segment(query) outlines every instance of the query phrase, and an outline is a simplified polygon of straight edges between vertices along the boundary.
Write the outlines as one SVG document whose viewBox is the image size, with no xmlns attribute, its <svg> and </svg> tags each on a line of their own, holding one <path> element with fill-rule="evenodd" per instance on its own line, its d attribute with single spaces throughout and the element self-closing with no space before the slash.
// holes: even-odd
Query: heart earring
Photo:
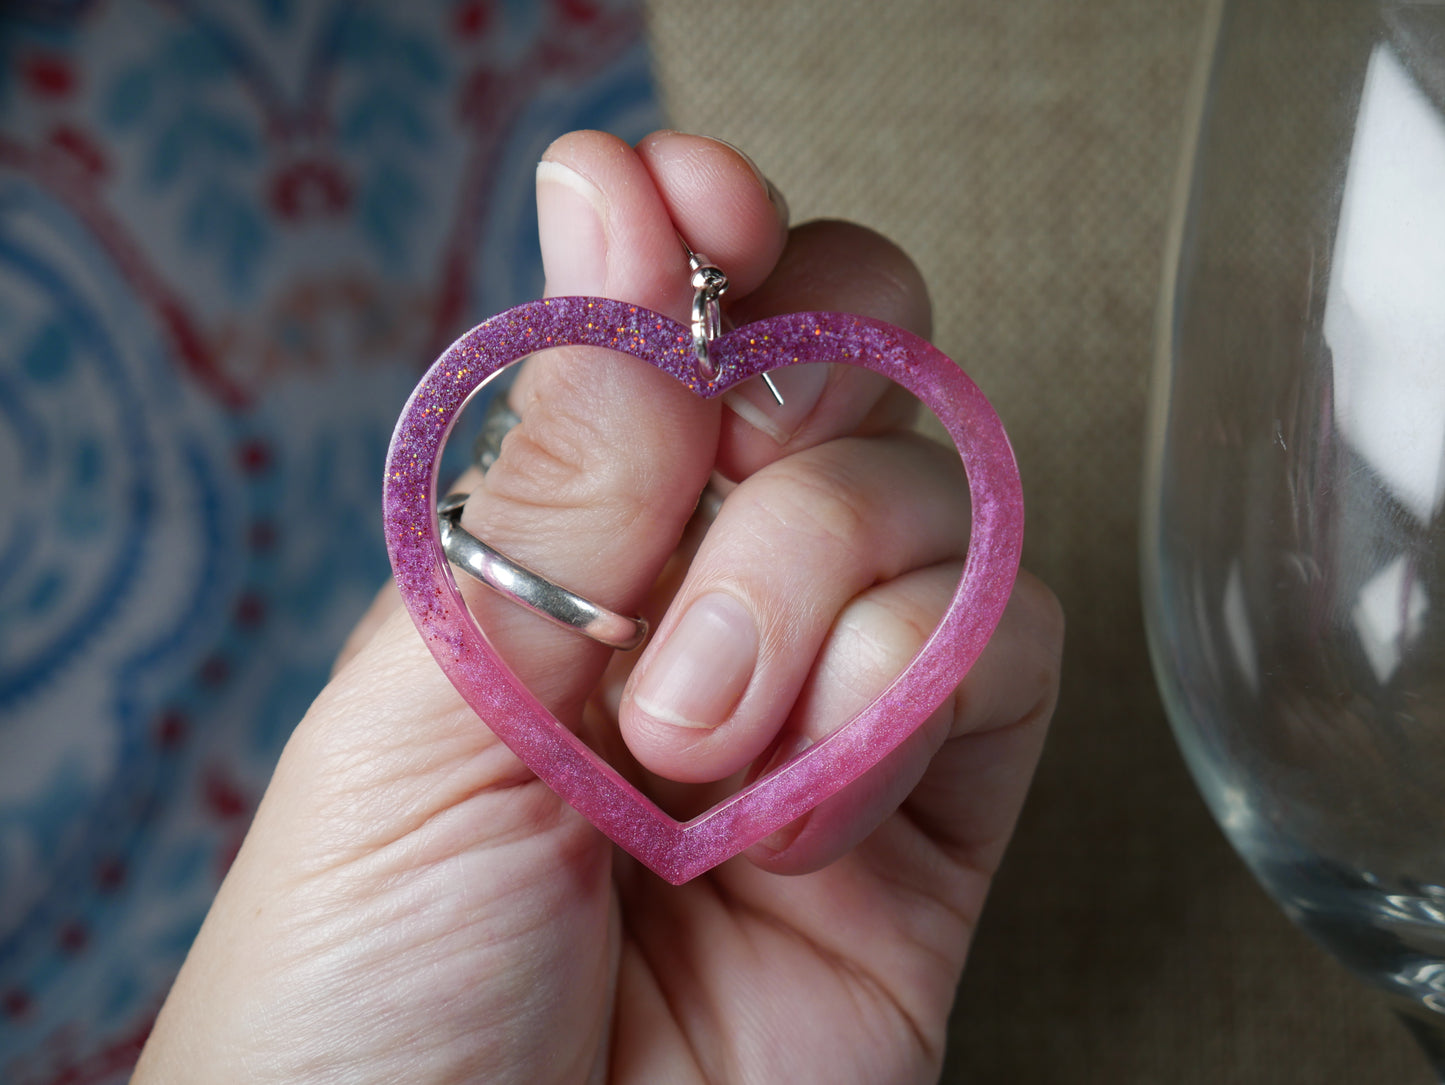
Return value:
<svg viewBox="0 0 1445 1085">
<path fill-rule="evenodd" d="M 497 315 L 463 335 L 443 353 L 414 390 L 398 421 L 388 456 L 384 488 L 384 520 L 389 553 L 401 597 L 438 664 L 469 705 L 533 772 L 612 840 L 662 877 L 678 885 L 721 863 L 800 816 L 866 773 L 917 729 L 957 688 L 997 627 L 1017 573 L 1023 530 L 1022 493 L 1014 457 L 997 414 L 971 379 L 933 345 L 905 330 L 861 316 L 823 312 L 781 315 L 721 334 L 718 300 L 727 283 L 721 272 L 689 250 L 695 292 L 691 328 L 643 308 L 603 298 L 561 297 L 529 302 Z M 670 818 L 551 714 L 516 677 L 483 636 L 457 589 L 446 555 L 473 551 L 453 534 L 456 501 L 439 518 L 436 487 L 439 458 L 450 429 L 467 401 L 487 380 L 526 355 L 555 346 L 590 346 L 626 353 L 665 372 L 703 398 L 716 398 L 751 377 L 794 365 L 824 362 L 857 365 L 893 379 L 933 411 L 954 441 L 965 469 L 972 503 L 969 542 L 961 580 L 938 626 L 904 671 L 864 709 L 820 741 L 686 823 Z M 500 555 L 483 579 L 548 617 L 619 647 L 632 642 L 636 620 L 616 615 Z"/>
</svg>

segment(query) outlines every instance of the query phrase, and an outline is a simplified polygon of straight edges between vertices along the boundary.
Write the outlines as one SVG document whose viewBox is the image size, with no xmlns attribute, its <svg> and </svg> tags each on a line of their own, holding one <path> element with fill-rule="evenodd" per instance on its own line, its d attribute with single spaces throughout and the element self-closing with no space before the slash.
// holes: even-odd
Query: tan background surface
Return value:
<svg viewBox="0 0 1445 1085">
<path fill-rule="evenodd" d="M 1136 533 L 1143 410 L 1166 220 L 1182 136 L 1186 98 L 1205 22 L 1205 0 L 899 0 L 732 0 L 728 4 L 651 0 L 658 82 L 675 126 L 721 136 L 748 150 L 788 196 L 796 218 L 851 217 L 892 236 L 913 254 L 934 290 L 937 343 L 968 368 L 1001 410 L 1019 454 L 1031 516 L 1025 561 L 1060 593 L 1070 618 L 1063 701 L 1024 819 L 985 916 L 955 1013 L 945 1081 L 1152 1083 L 1428 1082 L 1429 1075 L 1411 1043 L 1373 996 L 1294 931 L 1253 882 L 1211 822 L 1175 751 L 1148 672 L 1137 594 Z"/>
</svg>

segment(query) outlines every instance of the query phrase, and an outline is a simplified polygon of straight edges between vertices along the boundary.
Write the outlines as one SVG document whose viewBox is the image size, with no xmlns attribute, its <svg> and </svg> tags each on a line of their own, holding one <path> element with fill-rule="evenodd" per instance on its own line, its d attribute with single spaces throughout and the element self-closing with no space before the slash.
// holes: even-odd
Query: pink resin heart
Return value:
<svg viewBox="0 0 1445 1085">
<path fill-rule="evenodd" d="M 527 303 L 494 317 L 458 339 L 427 372 L 400 417 L 390 449 L 385 477 L 385 531 L 401 597 L 443 671 L 474 710 L 529 768 L 606 835 L 665 879 L 678 885 L 717 865 L 805 813 L 866 772 L 910 735 L 957 687 L 982 651 L 1000 619 L 1017 573 L 1023 526 L 1021 487 L 1011 448 L 996 413 L 974 383 L 952 361 L 921 338 L 879 321 L 838 313 L 805 313 L 776 317 L 735 330 L 711 344 L 718 379 L 705 382 L 697 373 L 690 329 L 647 309 L 601 298 L 555 298 Z M 438 539 L 436 508 L 437 464 L 451 426 L 468 399 L 490 377 L 531 352 L 566 345 L 587 345 L 623 352 L 661 369 L 708 399 L 764 371 L 813 362 L 847 363 L 876 371 L 904 386 L 935 412 L 959 448 L 971 491 L 972 523 L 964 573 L 940 625 L 908 666 L 872 703 L 826 738 L 694 819 L 681 824 L 664 813 L 555 718 L 514 675 L 483 636 L 462 600 Z"/>
</svg>

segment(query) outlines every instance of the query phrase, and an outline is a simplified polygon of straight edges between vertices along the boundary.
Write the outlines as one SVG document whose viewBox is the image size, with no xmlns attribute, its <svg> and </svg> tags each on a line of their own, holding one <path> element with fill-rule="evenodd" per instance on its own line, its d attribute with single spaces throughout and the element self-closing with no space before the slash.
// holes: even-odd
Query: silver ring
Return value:
<svg viewBox="0 0 1445 1085">
<path fill-rule="evenodd" d="M 612 648 L 629 651 L 639 646 L 646 637 L 648 626 L 644 620 L 625 617 L 567 590 L 498 551 L 462 528 L 460 522 L 461 511 L 469 495 L 454 492 L 437 503 L 440 540 L 448 561 L 507 598 L 558 625 L 575 631 Z"/>
<path fill-rule="evenodd" d="M 612 648 L 629 651 L 642 644 L 649 627 L 643 619 L 622 616 L 553 582 L 496 550 L 460 527 L 460 514 L 469 494 L 452 493 L 438 503 L 439 536 L 448 561 L 511 600 L 558 625 L 580 633 Z M 521 419 L 508 405 L 505 394 L 497 394 L 488 406 L 473 445 L 473 463 L 484 473 L 496 463 L 504 437 Z M 705 524 L 715 518 L 725 496 L 711 482 L 700 497 L 697 516 Z"/>
<path fill-rule="evenodd" d="M 502 440 L 510 430 L 520 423 L 520 416 L 508 406 L 505 390 L 496 394 L 487 407 L 480 430 L 473 441 L 473 462 L 484 473 L 492 467 L 498 457 Z"/>
</svg>

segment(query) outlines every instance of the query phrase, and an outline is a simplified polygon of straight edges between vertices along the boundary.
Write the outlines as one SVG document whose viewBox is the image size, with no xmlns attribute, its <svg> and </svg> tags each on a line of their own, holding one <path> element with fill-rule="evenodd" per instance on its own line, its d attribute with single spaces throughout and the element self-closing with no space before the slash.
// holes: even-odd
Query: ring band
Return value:
<svg viewBox="0 0 1445 1085">
<path fill-rule="evenodd" d="M 498 457 L 502 440 L 510 430 L 520 423 L 520 417 L 508 404 L 505 392 L 499 392 L 488 405 L 479 431 L 473 442 L 473 463 L 484 473 L 492 467 Z"/>
<path fill-rule="evenodd" d="M 439 537 L 448 561 L 507 598 L 558 625 L 575 631 L 612 648 L 629 651 L 639 646 L 646 637 L 648 626 L 644 620 L 624 617 L 558 585 L 508 557 L 460 527 L 461 512 L 469 494 L 453 493 L 438 502 Z"/>
</svg>

